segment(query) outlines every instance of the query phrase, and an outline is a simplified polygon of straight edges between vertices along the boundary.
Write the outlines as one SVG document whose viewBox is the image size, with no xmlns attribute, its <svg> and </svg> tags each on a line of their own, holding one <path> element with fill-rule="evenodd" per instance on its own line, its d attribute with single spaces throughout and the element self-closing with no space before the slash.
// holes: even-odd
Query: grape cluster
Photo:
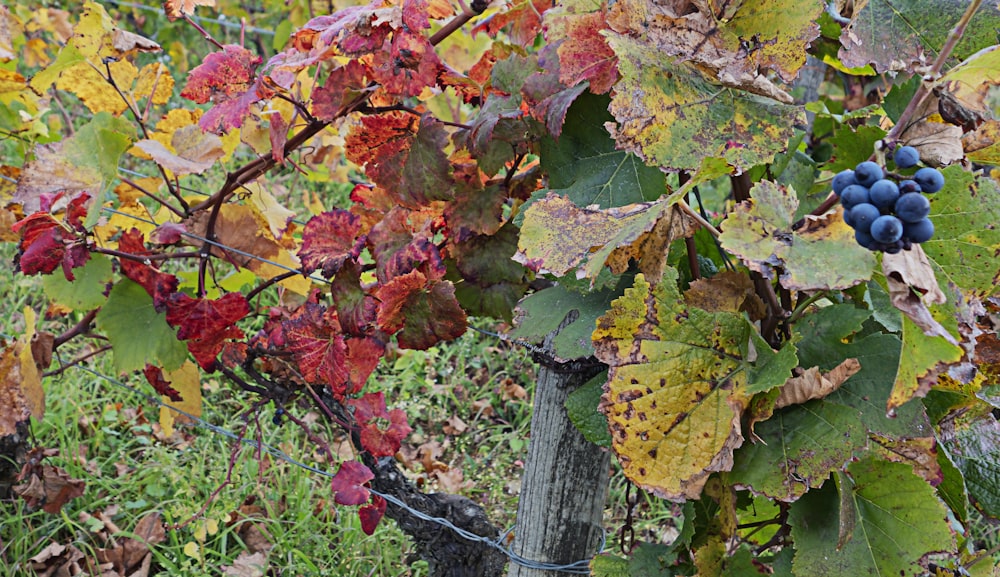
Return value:
<svg viewBox="0 0 1000 577">
<path fill-rule="evenodd" d="M 937 169 L 926 167 L 918 169 L 912 176 L 898 181 L 887 177 L 883 168 L 875 162 L 864 161 L 851 170 L 844 170 L 833 177 L 832 186 L 844 209 L 844 221 L 855 230 L 855 239 L 860 245 L 873 251 L 881 251 L 891 254 L 910 249 L 913 244 L 927 242 L 934 235 L 934 225 L 928 217 L 930 210 L 930 202 L 922 193 L 936 193 L 944 186 L 944 177 Z M 906 169 L 916 166 L 920 161 L 917 149 L 909 146 L 896 147 L 893 157 L 897 169 Z"/>
</svg>

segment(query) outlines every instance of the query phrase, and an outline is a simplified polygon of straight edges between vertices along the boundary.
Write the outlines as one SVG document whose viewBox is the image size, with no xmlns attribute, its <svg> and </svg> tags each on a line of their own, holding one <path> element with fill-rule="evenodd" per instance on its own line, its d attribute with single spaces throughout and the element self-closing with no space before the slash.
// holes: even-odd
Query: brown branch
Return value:
<svg viewBox="0 0 1000 577">
<path fill-rule="evenodd" d="M 288 271 L 286 272 L 272 277 L 253 289 L 245 295 L 245 299 L 249 302 L 260 293 L 264 290 L 275 284 L 303 273 L 300 271 Z"/>
<path fill-rule="evenodd" d="M 89 353 L 83 355 L 66 364 L 63 364 L 58 368 L 51 371 L 47 371 L 42 374 L 42 377 L 47 377 L 56 376 L 62 373 L 67 369 L 78 365 L 88 359 L 112 349 L 111 345 L 105 345 Z"/>
<path fill-rule="evenodd" d="M 203 38 L 215 46 L 220 50 L 224 50 L 224 46 L 216 40 L 202 27 L 187 15 L 184 13 L 183 18 L 186 22 L 192 26 L 202 34 Z"/>
<path fill-rule="evenodd" d="M 430 37 L 429 42 L 435 46 L 463 26 L 473 18 L 479 14 L 472 10 L 464 9 L 461 13 L 456 16 Z"/>
<path fill-rule="evenodd" d="M 200 251 L 190 251 L 171 253 L 162 253 L 147 255 L 138 255 L 117 250 L 100 247 L 92 247 L 92 252 L 98 253 L 142 263 L 149 261 L 161 261 L 174 259 L 195 258 L 202 256 Z"/>
<path fill-rule="evenodd" d="M 89 329 L 100 309 L 93 309 L 85 314 L 75 325 L 54 339 L 52 348 L 55 350 L 60 346 L 78 335 L 86 333 Z"/>
</svg>

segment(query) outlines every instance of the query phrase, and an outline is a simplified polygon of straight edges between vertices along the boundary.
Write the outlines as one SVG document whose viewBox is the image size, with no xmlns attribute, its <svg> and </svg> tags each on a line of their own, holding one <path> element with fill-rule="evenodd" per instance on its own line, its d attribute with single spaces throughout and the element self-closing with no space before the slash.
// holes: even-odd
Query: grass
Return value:
<svg viewBox="0 0 1000 577">
<path fill-rule="evenodd" d="M 231 440 L 201 428 L 183 428 L 180 435 L 165 439 L 158 424 L 158 408 L 142 396 L 74 367 L 57 377 L 45 379 L 47 413 L 43 421 L 33 423 L 32 444 L 59 450 L 59 455 L 46 461 L 87 482 L 83 496 L 69 501 L 57 515 L 31 510 L 17 497 L 0 504 L 0 575 L 33 576 L 29 560 L 51 543 L 72 545 L 90 557 L 114 539 L 102 517 L 127 534 L 145 514 L 159 510 L 168 524 L 190 523 L 167 533 L 166 540 L 153 548 L 153 575 L 189 576 L 216 574 L 244 551 L 267 544 L 271 575 L 425 575 L 427 567 L 407 560 L 410 548 L 407 538 L 387 519 L 370 538 L 361 531 L 354 507 L 333 506 L 327 479 L 245 447 L 234 456 Z M 530 395 L 535 369 L 524 351 L 512 350 L 494 338 L 471 332 L 456 342 L 426 351 L 394 351 L 392 361 L 383 363 L 371 380 L 372 390 L 386 390 L 393 406 L 406 409 L 414 430 L 403 453 L 412 456 L 410 475 L 426 491 L 460 492 L 482 504 L 498 524 L 512 524 L 516 510 L 517 462 L 524 458 L 530 421 Z M 250 416 L 250 432 L 298 459 L 322 469 L 335 470 L 292 422 L 275 425 L 268 405 Z M 203 381 L 204 419 L 235 432 L 253 401 L 223 382 Z M 38 278 L 15 277 L 9 266 L 0 269 L 4 301 L 17 311 L 26 305 L 43 312 L 47 305 Z M 337 439 L 307 406 L 289 409 L 323 435 Z M 0 321 L 0 333 L 13 337 L 24 330 L 20 312 Z M 434 448 L 434 470 L 426 472 L 416 457 L 421 446 Z M 71 318 L 43 320 L 41 329 L 58 333 L 76 320 Z M 88 365 L 101 374 L 114 374 L 107 356 Z M 149 393 L 142 377 L 125 379 L 128 384 Z M 8 263 L 12 255 L 10 244 L 1 251 Z M 235 463 L 224 487 L 231 458 Z"/>
</svg>

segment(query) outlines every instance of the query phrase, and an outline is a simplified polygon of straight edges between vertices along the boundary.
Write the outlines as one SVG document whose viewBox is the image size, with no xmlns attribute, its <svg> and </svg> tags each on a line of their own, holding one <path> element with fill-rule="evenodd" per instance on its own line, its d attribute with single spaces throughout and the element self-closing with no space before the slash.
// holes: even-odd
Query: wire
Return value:
<svg viewBox="0 0 1000 577">
<path fill-rule="evenodd" d="M 241 23 L 229 22 L 222 19 L 223 15 L 220 14 L 220 17 L 215 19 L 195 16 L 188 16 L 194 21 L 215 24 L 225 28 L 236 29 L 243 29 L 247 32 L 270 36 L 275 36 L 275 31 L 248 26 L 244 28 Z M 151 12 L 163 13 L 162 8 L 150 6 L 118 0 L 106 0 L 106 2 L 120 6 L 128 7 Z"/>
<path fill-rule="evenodd" d="M 414 509 L 397 497 L 368 488 L 369 492 L 406 511 L 414 517 L 449 529 L 465 540 L 481 543 L 499 551 L 509 558 L 513 563 L 532 569 L 548 571 L 559 571 L 568 573 L 586 575 L 590 575 L 590 559 L 583 559 L 572 563 L 560 564 L 541 562 L 528 559 L 514 552 L 509 545 L 505 545 L 514 529 L 510 527 L 497 538 L 483 537 L 456 526 L 446 519 L 432 516 Z M 73 365 L 68 367 L 84 371 L 143 398 L 160 407 L 165 407 L 187 417 L 197 426 L 267 453 L 292 465 L 318 475 L 329 478 L 335 477 L 333 473 L 302 463 L 284 452 L 266 443 L 240 436 L 224 428 L 207 422 L 200 417 L 165 402 L 154 396 L 139 390 L 119 380 L 82 365 Z M 597 554 L 603 553 L 606 546 L 606 530 L 602 530 L 601 542 Z"/>
</svg>

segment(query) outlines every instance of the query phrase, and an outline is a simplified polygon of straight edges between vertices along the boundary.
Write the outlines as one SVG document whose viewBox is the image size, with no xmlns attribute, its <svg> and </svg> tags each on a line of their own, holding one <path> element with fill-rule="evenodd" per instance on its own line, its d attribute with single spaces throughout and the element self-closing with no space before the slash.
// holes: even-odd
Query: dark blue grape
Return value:
<svg viewBox="0 0 1000 577">
<path fill-rule="evenodd" d="M 904 180 L 899 183 L 898 186 L 900 194 L 904 194 L 914 192 L 921 192 L 920 185 L 913 180 Z"/>
<path fill-rule="evenodd" d="M 909 146 L 896 147 L 893 158 L 895 163 L 898 168 L 909 168 L 916 165 L 919 161 L 919 153 L 916 148 Z"/>
<path fill-rule="evenodd" d="M 858 231 L 868 233 L 874 220 L 881 216 L 879 209 L 874 205 L 866 203 L 855 205 L 855 206 L 845 213 L 845 222 L 847 222 L 847 216 L 848 212 L 850 216 L 850 225 Z"/>
<path fill-rule="evenodd" d="M 877 250 L 878 245 L 870 234 L 859 230 L 855 230 L 855 238 L 857 243 L 861 246 L 870 250 Z"/>
<path fill-rule="evenodd" d="M 832 188 L 835 194 L 839 196 L 845 187 L 852 184 L 857 184 L 853 170 L 848 169 L 843 171 L 842 171 L 835 175 L 832 181 Z"/>
<path fill-rule="evenodd" d="M 887 211 L 891 210 L 894 204 L 901 194 L 896 183 L 886 179 L 882 179 L 874 183 L 869 190 L 871 203 L 880 210 Z"/>
<path fill-rule="evenodd" d="M 904 238 L 914 243 L 922 243 L 932 239 L 934 232 L 934 225 L 930 219 L 925 218 L 915 223 L 904 223 L 903 228 L 903 232 Z"/>
<path fill-rule="evenodd" d="M 903 228 L 903 224 L 897 217 L 890 215 L 884 215 L 877 218 L 871 225 L 870 230 L 870 234 L 875 241 L 884 244 L 892 244 L 899 240 L 902 236 Z"/>
<path fill-rule="evenodd" d="M 898 254 L 903 248 L 899 240 L 894 243 L 891 243 L 883 246 L 882 251 L 888 254 Z"/>
<path fill-rule="evenodd" d="M 840 197 L 841 203 L 847 210 L 859 204 L 866 203 L 870 203 L 869 190 L 865 187 L 858 185 L 848 185 L 842 192 Z"/>
<path fill-rule="evenodd" d="M 883 177 L 883 170 L 881 166 L 874 162 L 870 161 L 864 161 L 856 166 L 854 173 L 857 183 L 865 187 L 869 187 Z"/>
<path fill-rule="evenodd" d="M 917 182 L 923 192 L 928 193 L 937 193 L 943 186 L 945 181 L 941 172 L 934 168 L 926 167 L 918 170 L 913 176 L 913 180 Z"/>
<path fill-rule="evenodd" d="M 908 193 L 899 197 L 895 205 L 894 211 L 896 216 L 904 222 L 911 223 L 915 223 L 920 221 L 927 217 L 930 211 L 930 204 L 927 198 L 921 194 L 917 193 Z"/>
</svg>

